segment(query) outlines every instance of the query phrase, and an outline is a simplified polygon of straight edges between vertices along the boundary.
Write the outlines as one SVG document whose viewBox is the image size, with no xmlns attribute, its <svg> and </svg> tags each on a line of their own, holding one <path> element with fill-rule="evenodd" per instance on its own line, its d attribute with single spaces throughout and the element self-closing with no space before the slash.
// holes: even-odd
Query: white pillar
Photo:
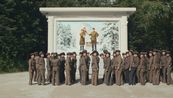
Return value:
<svg viewBox="0 0 173 98">
<path fill-rule="evenodd" d="M 49 53 L 54 52 L 54 17 L 52 16 L 47 16 L 48 20 L 47 19 L 48 25 L 48 51 Z"/>
<path fill-rule="evenodd" d="M 120 38 L 121 36 L 120 41 L 120 49 L 122 53 L 126 52 L 128 49 L 128 32 L 127 28 L 128 30 L 127 25 L 128 23 L 127 16 L 122 16 L 121 19 L 121 34 Z"/>
</svg>

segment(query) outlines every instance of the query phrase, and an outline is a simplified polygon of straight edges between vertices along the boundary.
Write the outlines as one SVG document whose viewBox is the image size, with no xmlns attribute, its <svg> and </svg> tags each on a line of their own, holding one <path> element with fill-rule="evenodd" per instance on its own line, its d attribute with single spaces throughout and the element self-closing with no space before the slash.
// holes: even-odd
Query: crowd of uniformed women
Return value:
<svg viewBox="0 0 173 98">
<path fill-rule="evenodd" d="M 170 55 L 170 52 L 165 50 L 159 50 L 155 49 L 152 51 L 146 52 L 142 52 L 138 53 L 137 51 L 129 50 L 128 52 L 124 53 L 121 54 L 120 50 L 118 50 L 114 51 L 112 55 L 109 51 L 105 50 L 99 55 L 98 51 L 93 51 L 91 54 L 85 50 L 79 53 L 79 60 L 77 56 L 76 52 L 68 52 L 66 55 L 64 52 L 59 54 L 55 53 L 49 53 L 45 54 L 42 52 L 37 52 L 31 53 L 31 56 L 29 60 L 29 85 L 33 85 L 33 81 L 40 85 L 50 84 L 55 85 L 60 85 L 65 83 L 66 85 L 70 85 L 76 83 L 76 70 L 78 70 L 80 78 L 79 79 L 80 83 L 83 85 L 91 84 L 96 86 L 96 85 L 100 84 L 98 76 L 99 76 L 99 64 L 103 64 L 104 68 L 104 74 L 102 79 L 101 80 L 107 85 L 113 85 L 114 83 L 119 86 L 124 84 L 127 83 L 130 85 L 134 85 L 137 83 L 141 83 L 139 84 L 144 85 L 148 82 L 153 84 L 154 85 L 159 85 L 160 82 L 165 83 L 169 85 L 172 84 L 171 71 L 172 59 Z M 91 81 L 90 82 L 89 76 L 89 72 L 90 66 L 92 71 L 91 77 Z M 78 59 L 78 63 L 77 65 L 77 61 Z"/>
</svg>

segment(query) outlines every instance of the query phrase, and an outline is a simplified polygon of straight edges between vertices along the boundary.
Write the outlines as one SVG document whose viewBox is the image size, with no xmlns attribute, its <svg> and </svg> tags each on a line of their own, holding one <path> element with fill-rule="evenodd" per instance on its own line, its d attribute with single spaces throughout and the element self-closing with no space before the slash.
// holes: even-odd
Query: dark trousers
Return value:
<svg viewBox="0 0 173 98">
<path fill-rule="evenodd" d="M 92 51 L 97 50 L 97 48 L 96 44 L 92 44 Z"/>
<path fill-rule="evenodd" d="M 61 70 L 60 68 L 60 82 L 63 83 L 65 82 L 65 75 L 64 71 L 66 71 L 62 68 Z"/>
<path fill-rule="evenodd" d="M 129 83 L 129 71 L 130 70 L 126 69 L 124 71 L 124 81 L 125 83 Z"/>
<path fill-rule="evenodd" d="M 136 69 L 137 68 L 133 67 L 132 67 L 130 72 L 129 70 L 129 85 L 135 85 L 136 83 Z"/>
</svg>

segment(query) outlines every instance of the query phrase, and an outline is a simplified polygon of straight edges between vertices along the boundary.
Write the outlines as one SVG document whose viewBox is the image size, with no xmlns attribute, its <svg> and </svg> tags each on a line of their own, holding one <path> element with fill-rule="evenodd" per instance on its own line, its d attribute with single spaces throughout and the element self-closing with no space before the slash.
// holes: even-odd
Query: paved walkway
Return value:
<svg viewBox="0 0 173 98">
<path fill-rule="evenodd" d="M 0 74 L 0 98 L 173 98 L 173 85 L 169 85 L 163 84 L 162 83 L 158 86 L 154 86 L 151 84 L 149 84 L 149 83 L 144 86 L 142 86 L 139 84 L 138 84 L 134 86 L 130 86 L 126 84 L 122 86 L 112 85 L 114 86 L 107 86 L 103 84 L 96 86 L 89 85 L 85 86 L 82 86 L 78 83 L 71 86 L 62 85 L 60 86 L 44 85 L 46 86 L 39 86 L 35 84 L 36 85 L 30 86 L 28 84 L 28 74 L 27 72 L 24 72 L 20 73 L 16 73 L 4 74 Z"/>
</svg>

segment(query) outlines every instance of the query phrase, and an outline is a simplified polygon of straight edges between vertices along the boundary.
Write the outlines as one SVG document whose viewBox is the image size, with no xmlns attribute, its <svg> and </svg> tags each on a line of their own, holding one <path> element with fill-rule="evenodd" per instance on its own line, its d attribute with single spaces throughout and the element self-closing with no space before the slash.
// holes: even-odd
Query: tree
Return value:
<svg viewBox="0 0 173 98">
<path fill-rule="evenodd" d="M 119 33 L 118 23 L 116 22 L 107 22 L 109 23 L 104 23 L 104 27 L 101 29 L 103 33 L 102 36 L 101 40 L 101 44 L 103 48 L 103 51 L 105 49 L 110 51 L 114 51 L 114 50 L 118 49 L 119 43 L 119 36 L 118 31 Z"/>
</svg>

